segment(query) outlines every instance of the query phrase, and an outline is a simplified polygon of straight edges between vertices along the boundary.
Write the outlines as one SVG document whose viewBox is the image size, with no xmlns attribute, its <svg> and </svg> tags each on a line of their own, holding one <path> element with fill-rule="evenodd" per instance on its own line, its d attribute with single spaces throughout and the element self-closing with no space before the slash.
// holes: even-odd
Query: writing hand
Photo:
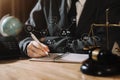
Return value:
<svg viewBox="0 0 120 80">
<path fill-rule="evenodd" d="M 39 57 L 47 56 L 49 51 L 49 50 L 48 46 L 44 45 L 43 43 L 39 44 L 39 43 L 35 41 L 32 41 L 28 44 L 27 49 L 27 55 L 30 57 L 36 58 Z M 41 44 L 42 44 L 42 45 L 41 46 Z"/>
</svg>

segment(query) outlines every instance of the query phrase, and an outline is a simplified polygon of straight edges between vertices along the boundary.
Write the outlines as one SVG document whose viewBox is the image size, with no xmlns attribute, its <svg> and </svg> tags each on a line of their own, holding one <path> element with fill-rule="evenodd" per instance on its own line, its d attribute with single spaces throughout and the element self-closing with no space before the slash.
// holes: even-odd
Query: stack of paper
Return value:
<svg viewBox="0 0 120 80">
<path fill-rule="evenodd" d="M 85 61 L 87 58 L 88 60 L 88 54 L 84 54 L 70 53 L 50 53 L 50 56 L 39 58 L 32 58 L 29 60 L 34 61 L 48 62 L 62 62 L 75 63 L 81 63 Z"/>
</svg>

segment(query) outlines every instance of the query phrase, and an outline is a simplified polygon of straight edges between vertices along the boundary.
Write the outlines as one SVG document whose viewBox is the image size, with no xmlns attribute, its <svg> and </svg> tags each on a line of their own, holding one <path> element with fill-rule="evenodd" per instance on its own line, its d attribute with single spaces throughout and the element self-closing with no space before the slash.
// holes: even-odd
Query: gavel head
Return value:
<svg viewBox="0 0 120 80">
<path fill-rule="evenodd" d="M 80 69 L 83 73 L 96 76 L 104 76 L 119 75 L 120 73 L 120 67 L 119 69 L 120 65 L 119 62 L 120 64 L 120 57 L 116 55 L 114 55 L 110 50 L 106 50 L 99 48 L 101 47 L 96 47 L 95 49 L 95 47 L 91 49 L 89 51 L 88 49 L 89 58 L 84 62 L 83 63 L 81 67 L 80 65 Z"/>
<path fill-rule="evenodd" d="M 101 49 L 100 47 L 93 47 L 95 48 L 90 48 L 92 49 L 88 50 L 89 58 L 90 59 L 101 64 L 110 64 L 116 62 L 118 60 L 118 56 L 113 54 L 110 50 Z"/>
</svg>

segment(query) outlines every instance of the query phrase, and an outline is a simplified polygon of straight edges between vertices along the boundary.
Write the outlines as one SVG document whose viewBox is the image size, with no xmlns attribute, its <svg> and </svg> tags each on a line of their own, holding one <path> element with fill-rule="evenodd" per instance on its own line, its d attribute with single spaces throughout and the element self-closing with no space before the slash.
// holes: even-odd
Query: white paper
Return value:
<svg viewBox="0 0 120 80">
<path fill-rule="evenodd" d="M 63 62 L 76 63 L 81 63 L 87 59 L 88 59 L 88 54 L 84 54 L 70 53 L 49 53 L 52 55 L 50 57 L 46 56 L 48 57 L 36 58 L 32 58 L 29 60 L 34 61 L 47 62 Z M 58 57 L 57 58 L 57 56 L 58 56 Z"/>
</svg>

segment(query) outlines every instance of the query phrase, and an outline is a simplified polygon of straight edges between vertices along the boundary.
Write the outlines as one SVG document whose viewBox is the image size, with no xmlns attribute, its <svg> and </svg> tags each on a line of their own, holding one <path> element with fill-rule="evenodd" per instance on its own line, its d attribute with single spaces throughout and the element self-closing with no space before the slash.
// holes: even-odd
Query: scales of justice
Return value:
<svg viewBox="0 0 120 80">
<path fill-rule="evenodd" d="M 90 31 L 88 35 L 89 37 L 89 35 L 94 36 L 93 26 L 94 27 L 105 27 L 106 31 L 106 48 L 104 49 L 103 50 L 101 46 L 94 45 L 88 49 L 89 58 L 84 62 L 83 63 L 81 67 L 80 66 L 80 70 L 84 73 L 89 75 L 100 76 L 104 76 L 119 75 L 120 73 L 120 50 L 119 46 L 118 46 L 113 50 L 111 51 L 109 47 L 109 27 L 120 27 L 120 24 L 110 24 L 108 20 L 108 15 L 109 9 L 106 9 L 106 23 L 104 24 L 92 24 L 91 27 Z M 117 45 L 119 45 L 115 42 L 113 47 L 115 47 Z"/>
</svg>

